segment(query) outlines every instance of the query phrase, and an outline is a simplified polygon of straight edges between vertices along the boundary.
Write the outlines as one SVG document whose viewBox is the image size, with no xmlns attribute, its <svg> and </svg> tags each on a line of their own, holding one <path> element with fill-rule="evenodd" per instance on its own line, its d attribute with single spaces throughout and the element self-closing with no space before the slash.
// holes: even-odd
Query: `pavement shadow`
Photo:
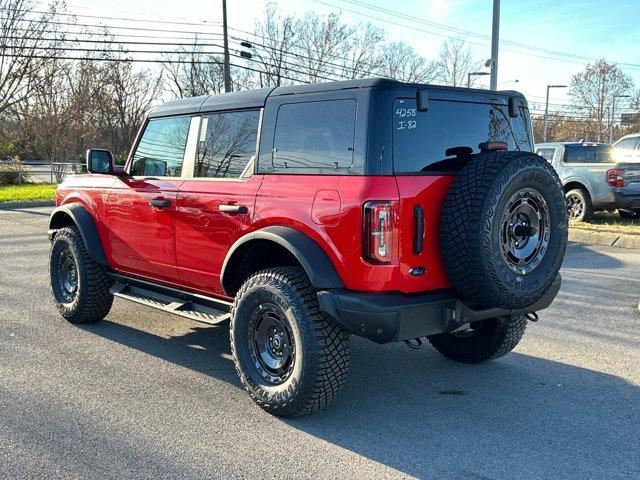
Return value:
<svg viewBox="0 0 640 480">
<path fill-rule="evenodd" d="M 349 383 L 334 406 L 311 417 L 286 422 L 313 435 L 411 475 L 422 478 L 640 478 L 640 445 L 637 441 L 637 413 L 640 407 L 640 388 L 618 377 L 536 357 L 513 353 L 500 360 L 480 365 L 461 365 L 439 356 L 431 349 L 415 352 L 393 346 L 378 347 L 362 343 L 358 340 L 355 345 Z"/>
<path fill-rule="evenodd" d="M 228 321 L 214 326 L 200 326 L 192 328 L 188 333 L 167 338 L 136 328 L 107 320 L 92 324 L 77 325 L 81 328 L 96 335 L 173 363 L 216 378 L 241 388 L 241 384 L 236 374 L 233 363 L 230 359 L 229 326 Z"/>
<path fill-rule="evenodd" d="M 352 338 L 352 366 L 347 386 L 331 406 L 309 417 L 282 421 L 290 426 L 412 476 L 423 478 L 639 478 L 640 445 L 637 441 L 637 416 L 640 409 L 640 388 L 618 377 L 553 361 L 514 352 L 500 360 L 479 365 L 461 365 L 443 358 L 430 348 L 415 351 L 398 344 L 379 346 L 358 338 Z M 237 386 L 241 388 L 229 356 L 228 325 L 192 328 L 188 333 L 166 338 L 115 322 L 106 321 L 81 327 L 97 335 Z"/>
<path fill-rule="evenodd" d="M 572 254 L 564 256 L 563 268 L 582 269 L 604 269 L 608 270 L 623 266 L 625 263 L 612 256 L 602 252 L 602 246 L 592 246 L 585 244 L 573 242 L 569 242 L 566 250 Z M 620 251 L 625 251 L 616 247 L 612 247 Z M 593 247 L 599 248 L 597 250 Z"/>
</svg>

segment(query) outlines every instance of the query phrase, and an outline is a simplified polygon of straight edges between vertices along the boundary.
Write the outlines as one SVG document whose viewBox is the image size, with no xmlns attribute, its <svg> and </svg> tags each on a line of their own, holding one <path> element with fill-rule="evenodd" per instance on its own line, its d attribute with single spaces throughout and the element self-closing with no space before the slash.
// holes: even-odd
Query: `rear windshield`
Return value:
<svg viewBox="0 0 640 480">
<path fill-rule="evenodd" d="M 394 171 L 398 174 L 437 173 L 454 172 L 460 169 L 462 164 L 454 155 L 447 155 L 445 150 L 456 147 L 470 147 L 474 153 L 479 152 L 478 144 L 490 141 L 506 142 L 509 150 L 533 151 L 528 109 L 520 107 L 520 115 L 515 118 L 509 117 L 507 105 L 429 100 L 429 111 L 417 111 L 415 98 L 398 98 L 393 103 L 393 147 Z"/>
<path fill-rule="evenodd" d="M 565 150 L 564 159 L 565 163 L 614 163 L 613 151 L 612 147 L 608 145 L 595 145 L 591 146 L 581 145 L 566 145 Z"/>
</svg>

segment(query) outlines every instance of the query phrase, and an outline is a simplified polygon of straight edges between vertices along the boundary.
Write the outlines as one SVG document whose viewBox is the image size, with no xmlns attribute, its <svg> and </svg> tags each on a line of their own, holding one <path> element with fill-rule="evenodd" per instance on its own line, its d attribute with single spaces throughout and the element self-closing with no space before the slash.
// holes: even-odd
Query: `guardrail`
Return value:
<svg viewBox="0 0 640 480">
<path fill-rule="evenodd" d="M 86 165 L 78 162 L 56 162 L 34 161 L 21 161 L 17 161 L 18 175 L 18 184 L 23 183 L 27 178 L 34 179 L 38 179 L 50 183 L 61 183 L 65 176 L 69 174 L 82 173 L 86 173 Z"/>
</svg>

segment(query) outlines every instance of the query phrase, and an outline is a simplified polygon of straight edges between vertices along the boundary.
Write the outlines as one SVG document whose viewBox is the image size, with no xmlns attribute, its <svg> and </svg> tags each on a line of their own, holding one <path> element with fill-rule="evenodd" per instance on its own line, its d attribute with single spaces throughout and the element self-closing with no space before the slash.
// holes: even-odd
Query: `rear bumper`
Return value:
<svg viewBox="0 0 640 480">
<path fill-rule="evenodd" d="M 640 194 L 625 194 L 621 192 L 610 192 L 602 198 L 598 200 L 594 200 L 593 203 L 594 207 L 600 209 L 640 209 Z"/>
<path fill-rule="evenodd" d="M 548 307 L 556 296 L 561 286 L 561 278 L 559 273 L 545 296 L 529 307 L 517 310 L 509 310 L 496 308 L 480 309 L 471 307 L 463 303 L 453 290 L 443 290 L 414 295 L 395 293 L 374 294 L 353 292 L 342 290 L 319 291 L 318 297 L 321 310 L 330 315 L 349 333 L 367 338 L 379 344 L 450 332 L 469 322 L 499 316 L 511 315 L 538 311 Z"/>
</svg>

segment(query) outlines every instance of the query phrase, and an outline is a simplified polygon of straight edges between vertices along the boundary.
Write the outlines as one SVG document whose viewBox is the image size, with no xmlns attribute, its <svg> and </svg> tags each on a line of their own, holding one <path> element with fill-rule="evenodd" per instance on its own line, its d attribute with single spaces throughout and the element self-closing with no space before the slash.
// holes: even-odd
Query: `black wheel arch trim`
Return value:
<svg viewBox="0 0 640 480">
<path fill-rule="evenodd" d="M 52 241 L 58 229 L 68 225 L 68 223 L 63 223 L 63 219 L 67 216 L 70 217 L 73 222 L 79 230 L 88 253 L 92 260 L 107 267 L 108 265 L 95 223 L 92 216 L 85 208 L 82 204 L 76 203 L 60 206 L 54 209 L 50 217 L 48 235 Z"/>
<path fill-rule="evenodd" d="M 229 294 L 229 284 L 231 280 L 228 268 L 231 260 L 238 249 L 248 242 L 255 240 L 265 240 L 273 242 L 287 249 L 301 265 L 307 274 L 312 285 L 319 289 L 340 289 L 344 287 L 339 275 L 328 256 L 314 240 L 302 232 L 291 227 L 281 226 L 270 226 L 249 233 L 237 240 L 230 248 L 223 263 L 221 273 L 221 283 L 225 293 Z"/>
<path fill-rule="evenodd" d="M 565 195 L 572 189 L 581 189 L 585 191 L 592 200 L 594 197 L 591 187 L 582 178 L 578 177 L 571 177 L 562 180 L 562 184 Z M 574 184 L 572 188 L 568 188 L 570 184 Z"/>
</svg>

